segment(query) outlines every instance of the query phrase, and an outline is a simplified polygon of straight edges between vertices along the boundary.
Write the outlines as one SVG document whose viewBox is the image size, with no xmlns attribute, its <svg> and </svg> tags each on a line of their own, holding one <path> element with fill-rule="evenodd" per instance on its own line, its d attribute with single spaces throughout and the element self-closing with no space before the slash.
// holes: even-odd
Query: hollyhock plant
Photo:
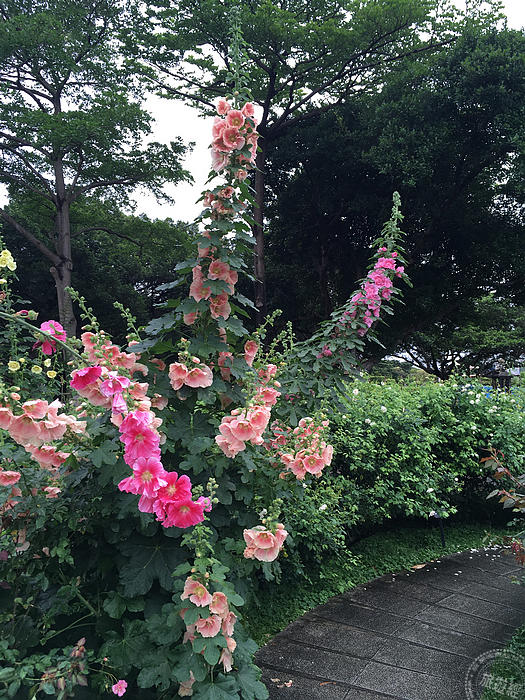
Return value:
<svg viewBox="0 0 525 700">
<path fill-rule="evenodd" d="M 193 604 L 202 607 L 209 606 L 214 599 L 205 586 L 195 579 L 187 578 L 185 583 L 184 590 L 181 596 L 181 600 L 189 599 Z"/>
<path fill-rule="evenodd" d="M 5 486 L 10 486 L 16 484 L 20 480 L 21 476 L 20 472 L 16 471 L 12 471 L 4 470 L 0 468 L 0 485 Z"/>
</svg>

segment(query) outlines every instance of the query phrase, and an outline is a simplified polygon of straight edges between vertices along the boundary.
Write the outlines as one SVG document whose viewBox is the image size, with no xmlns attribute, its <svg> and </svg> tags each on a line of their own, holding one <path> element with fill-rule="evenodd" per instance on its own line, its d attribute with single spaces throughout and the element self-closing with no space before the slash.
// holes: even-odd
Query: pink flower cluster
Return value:
<svg viewBox="0 0 525 700">
<path fill-rule="evenodd" d="M 112 692 L 119 697 L 122 697 L 125 693 L 127 689 L 127 683 L 126 681 L 121 679 L 116 682 L 112 687 Z"/>
<path fill-rule="evenodd" d="M 213 381 L 213 375 L 212 370 L 197 357 L 191 357 L 191 362 L 194 364 L 188 368 L 187 364 L 180 362 L 173 363 L 169 365 L 168 372 L 171 386 L 177 391 L 184 385 L 194 388 L 206 388 L 212 385 Z"/>
<path fill-rule="evenodd" d="M 232 108 L 226 100 L 221 99 L 218 104 L 217 111 L 219 116 L 215 118 L 213 127 L 212 158 L 212 168 L 219 173 L 227 167 L 232 165 L 236 170 L 235 175 L 240 181 L 246 178 L 246 169 L 253 166 L 256 156 L 258 135 L 256 131 L 257 122 L 254 116 L 254 108 L 251 103 L 247 103 L 239 110 Z M 248 147 L 249 154 L 236 153 Z"/>
<path fill-rule="evenodd" d="M 154 423 L 155 419 L 153 412 L 137 410 L 129 413 L 123 420 L 120 426 L 120 440 L 125 445 L 124 460 L 132 469 L 132 475 L 122 480 L 118 485 L 119 490 L 140 496 L 138 507 L 141 512 L 154 513 L 164 527 L 175 527 L 186 528 L 194 525 L 204 520 L 204 511 L 211 511 L 211 503 L 209 498 L 200 497 L 197 501 L 192 501 L 191 484 L 190 479 L 185 475 L 178 476 L 177 472 L 165 472 L 161 461 L 160 437 Z"/>
<path fill-rule="evenodd" d="M 333 446 L 326 443 L 323 439 L 323 434 L 330 421 L 324 420 L 317 424 L 311 417 L 305 417 L 300 420 L 298 425 L 294 430 L 275 421 L 272 425 L 274 437 L 267 443 L 267 447 L 276 451 L 278 455 L 280 463 L 285 466 L 286 470 L 293 473 L 298 480 L 303 480 L 308 473 L 319 478 L 324 467 L 330 465 L 333 454 Z"/>
<path fill-rule="evenodd" d="M 224 636 L 227 646 L 222 650 L 219 662 L 223 664 L 224 671 L 228 672 L 232 670 L 233 659 L 232 655 L 236 647 L 236 642 L 233 637 L 234 627 L 238 617 L 229 609 L 227 596 L 222 592 L 218 591 L 211 594 L 205 585 L 196 579 L 190 577 L 186 580 L 181 600 L 187 599 L 197 607 L 207 608 L 208 616 L 198 618 L 195 623 L 187 625 L 183 640 L 183 643 L 194 641 L 197 637 L 210 638 L 215 637 L 220 633 Z M 183 619 L 187 608 L 180 611 Z"/>
<path fill-rule="evenodd" d="M 8 432 L 13 440 L 24 447 L 25 449 L 39 465 L 55 475 L 59 466 L 69 457 L 70 453 L 57 450 L 53 445 L 47 444 L 64 438 L 67 433 L 77 435 L 84 434 L 86 427 L 85 421 L 81 421 L 71 415 L 58 412 L 63 404 L 57 400 L 50 403 L 41 399 L 29 400 L 19 405 L 18 395 L 12 394 L 13 401 L 23 412 L 19 414 L 15 413 L 11 406 L 0 406 L 0 427 Z"/>
<path fill-rule="evenodd" d="M 254 445 L 260 445 L 264 443 L 262 436 L 268 424 L 271 414 L 271 408 L 276 402 L 281 393 L 277 389 L 281 386 L 274 378 L 278 368 L 274 365 L 269 365 L 264 369 L 259 370 L 258 377 L 259 382 L 255 394 L 247 407 L 234 409 L 229 415 L 223 417 L 219 430 L 220 434 L 216 436 L 215 441 L 226 456 L 232 458 L 245 449 L 247 441 Z"/>
<path fill-rule="evenodd" d="M 390 257 L 379 257 L 373 268 L 368 274 L 359 291 L 350 299 L 350 309 L 345 311 L 340 321 L 341 326 L 358 317 L 362 319 L 365 327 L 358 329 L 358 334 L 363 337 L 367 331 L 380 316 L 380 309 L 383 301 L 387 301 L 392 297 L 393 281 L 391 275 L 402 277 L 404 270 L 404 266 L 397 266 L 398 253 L 394 251 Z M 381 247 L 378 252 L 382 253 L 387 252 L 387 247 Z"/>
<path fill-rule="evenodd" d="M 278 523 L 274 532 L 261 525 L 255 527 L 250 529 L 245 529 L 243 533 L 244 539 L 247 545 L 243 553 L 244 557 L 266 562 L 270 562 L 275 560 L 283 546 L 285 540 L 288 534 L 281 523 Z"/>
<path fill-rule="evenodd" d="M 147 396 L 148 384 L 136 382 L 118 371 L 126 371 L 130 374 L 148 369 L 138 363 L 138 356 L 133 353 L 124 353 L 105 339 L 89 334 L 83 334 L 82 338 L 89 360 L 104 363 L 76 370 L 72 373 L 71 385 L 81 395 L 95 405 L 112 408 L 112 422 L 120 428 L 120 440 L 124 445 L 124 461 L 132 468 L 132 475 L 122 480 L 118 485 L 119 490 L 140 496 L 138 507 L 141 512 L 154 513 L 164 527 L 189 527 L 204 520 L 204 511 L 212 510 L 210 498 L 192 499 L 191 484 L 189 477 L 166 471 L 162 465 L 160 447 L 162 437 L 158 430 L 163 421 L 151 411 L 153 403 L 163 408 L 166 404 L 158 394 L 153 400 Z M 196 366 L 189 370 L 179 362 L 170 367 L 170 380 L 178 389 L 184 383 L 190 386 L 209 386 L 213 379 L 210 369 L 197 358 L 192 358 Z M 127 404 L 131 404 L 135 407 L 130 411 Z"/>
<path fill-rule="evenodd" d="M 60 323 L 53 320 L 42 322 L 39 329 L 49 334 L 54 338 L 45 337 L 44 340 L 39 340 L 33 345 L 33 349 L 40 347 L 45 355 L 52 355 L 56 350 L 56 342 L 52 339 L 55 338 L 61 341 L 66 341 L 66 332 Z"/>
</svg>

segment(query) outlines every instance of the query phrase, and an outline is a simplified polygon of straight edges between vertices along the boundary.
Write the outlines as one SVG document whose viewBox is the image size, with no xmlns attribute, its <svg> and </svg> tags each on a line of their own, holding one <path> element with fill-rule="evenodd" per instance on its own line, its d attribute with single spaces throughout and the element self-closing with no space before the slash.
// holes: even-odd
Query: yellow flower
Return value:
<svg viewBox="0 0 525 700">
<path fill-rule="evenodd" d="M 6 284 L 7 282 L 8 281 L 4 278 L 1 278 L 0 280 L 0 284 Z"/>
<path fill-rule="evenodd" d="M 50 370 L 46 373 L 49 378 L 53 379 L 57 376 L 57 372 L 53 370 Z"/>
<path fill-rule="evenodd" d="M 33 365 L 31 368 L 31 372 L 35 374 L 40 374 L 42 371 L 42 367 L 41 367 L 37 365 Z"/>
<path fill-rule="evenodd" d="M 9 250 L 5 249 L 0 252 L 0 268 L 6 267 L 13 272 L 17 267 L 15 262 Z"/>
<path fill-rule="evenodd" d="M 9 361 L 8 364 L 8 369 L 13 372 L 18 371 L 20 368 L 20 363 L 16 361 Z"/>
<path fill-rule="evenodd" d="M 19 363 L 20 361 L 20 364 L 24 364 L 26 361 L 27 360 L 23 357 L 20 357 L 18 360 Z"/>
<path fill-rule="evenodd" d="M 51 365 L 51 360 L 50 358 L 46 358 L 43 362 L 43 363 L 46 367 L 50 367 Z"/>
</svg>

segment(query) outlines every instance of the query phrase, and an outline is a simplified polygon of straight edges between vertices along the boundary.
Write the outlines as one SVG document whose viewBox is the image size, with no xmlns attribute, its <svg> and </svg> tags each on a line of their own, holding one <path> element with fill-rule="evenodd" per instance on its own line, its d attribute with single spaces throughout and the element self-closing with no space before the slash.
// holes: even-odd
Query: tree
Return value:
<svg viewBox="0 0 525 700">
<path fill-rule="evenodd" d="M 445 54 L 425 59 L 410 59 L 386 81 L 380 95 L 361 98 L 299 130 L 291 130 L 279 139 L 271 157 L 269 173 L 271 224 L 267 238 L 270 280 L 287 279 L 286 291 L 273 284 L 270 306 L 285 308 L 285 317 L 296 321 L 303 337 L 308 335 L 317 319 L 326 317 L 333 307 L 341 303 L 367 266 L 362 251 L 370 244 L 396 187 L 400 189 L 413 289 L 405 293 L 406 306 L 397 310 L 395 323 L 381 331 L 380 337 L 390 353 L 414 333 L 457 314 L 465 301 L 482 297 L 491 290 L 517 304 L 523 303 L 523 200 L 515 183 L 523 166 L 523 124 L 525 119 L 524 64 L 525 37 L 521 31 L 484 32 L 470 30 Z M 376 361 L 387 352 L 378 345 L 370 361 Z M 304 303 L 309 312 L 297 316 Z"/>
<path fill-rule="evenodd" d="M 276 141 L 289 129 L 316 119 L 359 94 L 377 88 L 404 57 L 439 48 L 447 44 L 457 32 L 454 11 L 449 4 L 430 0 L 353 0 L 263 1 L 242 0 L 235 5 L 244 38 L 244 83 L 262 111 L 259 129 L 261 136 L 255 180 L 254 234 L 256 238 L 255 266 L 256 286 L 256 305 L 260 312 L 265 312 L 264 217 L 264 198 L 267 161 Z M 210 111 L 215 97 L 223 93 L 225 84 L 232 91 L 236 67 L 230 52 L 231 4 L 224 0 L 155 0 L 149 11 L 158 31 L 143 35 L 140 56 L 160 72 L 151 74 L 151 79 L 166 95 L 186 100 Z"/>
<path fill-rule="evenodd" d="M 405 340 L 400 349 L 403 357 L 413 365 L 442 379 L 448 379 L 452 373 L 457 371 L 471 374 L 473 369 L 478 376 L 488 372 L 493 364 L 498 363 L 506 364 L 519 362 L 525 354 L 525 307 L 511 303 L 503 299 L 496 299 L 492 295 L 473 301 L 469 301 L 462 306 L 455 315 L 434 324 L 423 331 L 417 332 Z"/>
<path fill-rule="evenodd" d="M 72 287 L 85 297 L 102 327 L 110 329 L 117 342 L 125 342 L 126 325 L 113 304 L 115 299 L 120 300 L 136 318 L 140 326 L 159 314 L 159 305 L 166 300 L 166 293 L 157 288 L 173 280 L 176 264 L 190 257 L 193 250 L 193 236 L 186 225 L 168 220 L 150 220 L 147 216 L 127 216 L 112 202 L 83 197 L 72 203 L 70 212 L 72 256 L 76 263 L 72 271 Z M 17 282 L 13 284 L 13 291 L 39 313 L 42 318 L 54 318 L 56 313 L 56 294 L 43 257 L 35 257 L 32 245 L 6 223 L 1 234 L 4 242 L 17 261 Z M 10 203 L 9 213 L 39 240 L 44 240 L 53 223 L 53 210 L 49 207 L 39 206 L 34 197 L 24 198 L 18 197 Z M 176 290 L 171 289 L 169 293 L 172 298 Z"/>
<path fill-rule="evenodd" d="M 67 0 L 8 0 L 1 3 L 0 51 L 0 181 L 8 184 L 11 195 L 18 193 L 30 194 L 53 213 L 53 226 L 38 237 L 5 209 L 0 209 L 0 217 L 37 250 L 49 265 L 56 289 L 60 321 L 70 335 L 75 333 L 76 322 L 67 289 L 72 280 L 71 206 L 81 198 L 92 194 L 114 197 L 122 204 L 127 202 L 131 190 L 139 183 L 160 196 L 162 184 L 167 180 L 179 180 L 186 176 L 180 165 L 180 157 L 184 150 L 179 140 L 167 147 L 153 142 L 144 148 L 143 142 L 150 130 L 150 117 L 137 102 L 140 94 L 132 73 L 119 54 L 121 45 L 119 35 L 134 19 L 123 2 L 108 0 L 82 0 L 72 3 Z"/>
</svg>

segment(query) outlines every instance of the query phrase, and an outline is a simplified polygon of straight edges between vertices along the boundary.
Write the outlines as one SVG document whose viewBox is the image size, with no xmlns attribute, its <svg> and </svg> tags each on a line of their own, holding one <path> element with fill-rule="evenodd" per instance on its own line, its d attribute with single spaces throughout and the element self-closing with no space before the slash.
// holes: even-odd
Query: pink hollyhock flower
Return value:
<svg viewBox="0 0 525 700">
<path fill-rule="evenodd" d="M 48 407 L 48 402 L 44 400 L 39 399 L 35 400 L 30 400 L 23 403 L 22 406 L 24 413 L 30 416 L 35 419 L 42 419 L 46 415 Z"/>
<path fill-rule="evenodd" d="M 46 494 L 46 498 L 50 499 L 55 498 L 57 497 L 60 492 L 61 494 L 61 489 L 57 487 L 48 486 L 43 489 L 43 490 Z"/>
<path fill-rule="evenodd" d="M 234 150 L 232 149 L 238 150 L 242 149 L 246 141 L 244 137 L 240 133 L 238 128 L 233 126 L 227 126 L 224 130 L 222 134 L 222 139 L 224 143 L 229 149 Z"/>
<path fill-rule="evenodd" d="M 245 121 L 245 117 L 242 111 L 238 110 L 232 109 L 228 114 L 226 118 L 226 124 L 230 127 L 234 127 L 238 129 L 244 125 Z"/>
<path fill-rule="evenodd" d="M 179 390 L 185 383 L 188 372 L 186 365 L 178 362 L 169 365 L 169 373 L 168 371 L 171 386 L 175 390 Z"/>
<path fill-rule="evenodd" d="M 0 407 L 0 428 L 4 430 L 8 430 L 12 420 L 13 415 L 10 409 L 6 407 Z"/>
<path fill-rule="evenodd" d="M 178 696 L 189 696 L 193 695 L 193 691 L 192 687 L 195 679 L 191 670 L 190 671 L 190 678 L 186 681 L 180 683 L 178 691 Z"/>
<path fill-rule="evenodd" d="M 229 612 L 222 622 L 222 632 L 225 637 L 232 637 L 234 630 L 234 626 L 237 620 L 237 616 L 233 612 Z"/>
<path fill-rule="evenodd" d="M 195 367 L 189 371 L 186 377 L 185 382 L 186 385 L 193 388 L 208 388 L 213 382 L 213 374 L 211 369 L 206 365 L 203 364 L 198 367 Z"/>
<path fill-rule="evenodd" d="M 196 628 L 196 624 L 192 624 L 187 626 L 186 630 L 183 637 L 183 644 L 189 641 L 191 644 L 196 638 L 196 634 L 195 636 Z"/>
<path fill-rule="evenodd" d="M 237 646 L 237 643 L 233 637 L 226 637 L 226 641 L 228 650 L 232 653 L 234 652 Z"/>
<path fill-rule="evenodd" d="M 225 320 L 228 319 L 231 312 L 231 308 L 228 300 L 228 296 L 225 292 L 220 295 L 211 298 L 210 303 L 210 315 L 215 319 L 217 319 L 222 316 Z"/>
<path fill-rule="evenodd" d="M 233 196 L 234 192 L 234 188 L 231 186 L 227 186 L 223 188 L 218 192 L 218 197 L 219 197 L 223 199 L 229 199 Z"/>
<path fill-rule="evenodd" d="M 208 278 L 212 280 L 220 280 L 229 281 L 230 266 L 226 262 L 216 259 L 210 265 L 208 271 Z"/>
<path fill-rule="evenodd" d="M 395 269 L 395 273 L 397 277 L 402 277 L 402 276 L 404 273 L 404 266 L 399 266 Z"/>
<path fill-rule="evenodd" d="M 278 524 L 275 534 L 268 530 L 262 525 L 249 529 L 244 530 L 243 535 L 247 546 L 242 555 L 246 558 L 254 558 L 260 561 L 274 561 L 278 555 L 288 534 L 282 524 Z"/>
<path fill-rule="evenodd" d="M 185 475 L 178 476 L 177 472 L 165 472 L 163 478 L 166 481 L 166 485 L 160 488 L 157 493 L 157 499 L 164 503 L 179 501 L 191 498 L 191 482 L 189 477 Z"/>
<path fill-rule="evenodd" d="M 221 376 L 225 381 L 231 381 L 231 364 L 233 360 L 233 353 L 224 351 L 219 353 L 218 362 L 219 367 Z"/>
<path fill-rule="evenodd" d="M 229 161 L 229 157 L 227 153 L 222 153 L 215 149 L 212 149 L 212 168 L 215 172 L 220 173 L 228 165 Z"/>
<path fill-rule="evenodd" d="M 241 110 L 244 115 L 250 117 L 254 116 L 254 106 L 252 103 L 248 102 L 243 106 Z"/>
<path fill-rule="evenodd" d="M 245 343 L 244 348 L 244 358 L 246 362 L 249 366 L 252 366 L 255 357 L 258 351 L 259 347 L 256 341 L 250 340 Z"/>
<path fill-rule="evenodd" d="M 223 664 L 223 668 L 226 673 L 231 671 L 233 667 L 233 659 L 232 654 L 229 649 L 223 649 L 218 662 Z"/>
<path fill-rule="evenodd" d="M 66 334 L 64 329 L 59 322 L 52 320 L 51 321 L 43 322 L 40 326 L 40 330 L 50 334 L 55 338 L 62 341 L 66 340 Z M 37 341 L 33 346 L 33 348 L 41 347 L 43 353 L 47 355 L 53 354 L 56 350 L 56 342 L 51 338 L 46 337 L 44 340 Z"/>
<path fill-rule="evenodd" d="M 160 461 L 153 457 L 139 457 L 133 464 L 134 479 L 139 482 L 139 493 L 148 497 L 152 498 L 156 495 L 159 488 L 168 485 L 164 477 L 166 473 Z"/>
<path fill-rule="evenodd" d="M 44 441 L 42 433 L 42 427 L 40 423 L 35 423 L 31 417 L 26 414 L 23 414 L 19 416 L 12 416 L 9 426 L 9 431 L 12 438 L 18 443 L 24 445 L 28 444 L 37 446 L 41 445 Z"/>
<path fill-rule="evenodd" d="M 124 376 L 118 375 L 117 371 L 113 371 L 108 373 L 108 378 L 101 383 L 99 389 L 102 394 L 108 397 L 118 393 L 122 393 L 123 389 L 127 388 L 130 384 L 130 379 Z"/>
<path fill-rule="evenodd" d="M 229 423 L 229 428 L 234 438 L 240 442 L 246 442 L 250 440 L 256 436 L 256 432 L 254 428 L 250 422 L 246 419 L 235 419 Z"/>
<path fill-rule="evenodd" d="M 196 622 L 196 629 L 201 635 L 203 637 L 209 638 L 214 637 L 220 632 L 222 620 L 218 615 L 212 615 L 207 618 L 199 618 Z"/>
<path fill-rule="evenodd" d="M 212 596 L 212 600 L 209 606 L 210 612 L 214 614 L 218 615 L 222 618 L 225 618 L 229 612 L 228 601 L 226 595 L 222 592 L 215 592 Z"/>
<path fill-rule="evenodd" d="M 112 404 L 112 413 L 126 413 L 128 409 L 126 402 L 123 397 L 123 394 L 120 392 L 118 392 L 113 395 Z"/>
<path fill-rule="evenodd" d="M 224 99 L 220 98 L 218 102 L 217 109 L 217 113 L 220 115 L 225 115 L 230 111 L 231 107 L 228 102 Z"/>
<path fill-rule="evenodd" d="M 112 686 L 112 692 L 116 695 L 120 697 L 122 697 L 126 692 L 127 687 L 127 683 L 126 681 L 121 679 L 117 683 Z"/>
<path fill-rule="evenodd" d="M 192 501 L 191 498 L 185 498 L 172 503 L 170 502 L 165 504 L 166 518 L 161 524 L 165 527 L 173 527 L 186 528 L 195 525 L 204 520 L 204 507 L 202 503 Z"/>
<path fill-rule="evenodd" d="M 239 180 L 239 181 L 243 181 L 247 178 L 248 174 L 247 170 L 243 169 L 240 169 L 235 172 L 235 178 Z"/>
<path fill-rule="evenodd" d="M 199 314 L 195 311 L 196 312 L 191 312 L 183 315 L 183 319 L 185 324 L 188 325 L 193 325 L 197 319 Z"/>
<path fill-rule="evenodd" d="M 10 486 L 18 482 L 21 477 L 21 473 L 16 471 L 9 471 L 0 469 L 0 485 L 5 486 Z"/>
<path fill-rule="evenodd" d="M 198 581 L 190 577 L 186 579 L 183 592 L 181 595 L 181 600 L 189 599 L 193 604 L 199 607 L 209 606 L 212 601 L 212 596 L 204 585 Z"/>
<path fill-rule="evenodd" d="M 86 367 L 78 370 L 74 370 L 71 375 L 72 377 L 70 384 L 77 391 L 95 383 L 102 373 L 102 368 L 99 366 L 94 366 L 90 367 Z"/>
<path fill-rule="evenodd" d="M 200 265 L 198 265 L 193 268 L 193 280 L 190 285 L 189 296 L 193 298 L 197 302 L 203 299 L 208 299 L 211 294 L 210 286 L 204 286 L 204 282 L 205 280 Z"/>
<path fill-rule="evenodd" d="M 210 497 L 207 497 L 201 496 L 197 499 L 196 503 L 202 506 L 204 512 L 211 512 L 212 508 L 212 502 Z"/>
<path fill-rule="evenodd" d="M 244 442 L 240 442 L 235 440 L 231 441 L 226 437 L 222 435 L 215 436 L 216 443 L 225 455 L 229 458 L 234 458 L 240 452 L 244 450 L 246 446 Z"/>
<path fill-rule="evenodd" d="M 389 258 L 380 257 L 376 263 L 375 266 L 377 268 L 391 269 L 395 269 L 396 265 L 395 259 Z"/>
</svg>

